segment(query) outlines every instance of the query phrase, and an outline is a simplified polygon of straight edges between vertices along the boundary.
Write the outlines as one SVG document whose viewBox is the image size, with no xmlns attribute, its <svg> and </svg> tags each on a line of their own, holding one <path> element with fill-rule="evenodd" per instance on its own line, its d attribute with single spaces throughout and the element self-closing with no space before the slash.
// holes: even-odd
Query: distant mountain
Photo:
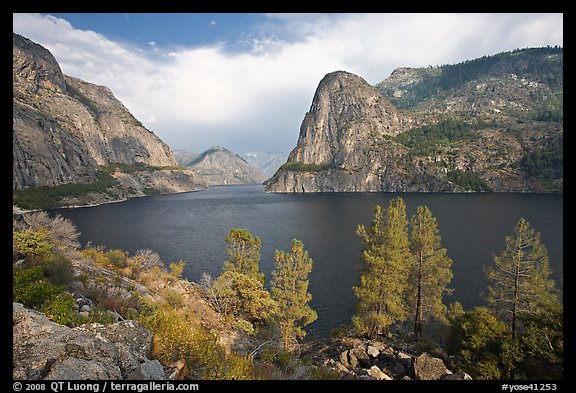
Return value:
<svg viewBox="0 0 576 393">
<path fill-rule="evenodd" d="M 177 163 L 169 147 L 152 132 L 143 126 L 106 87 L 92 84 L 63 74 L 54 56 L 45 48 L 17 34 L 13 34 L 13 192 L 14 204 L 26 208 L 43 208 L 67 205 L 85 205 L 157 193 L 181 192 L 207 188 L 206 184 L 190 170 L 178 170 Z"/>
<path fill-rule="evenodd" d="M 180 165 L 185 166 L 200 155 L 200 153 L 190 152 L 180 149 L 172 149 L 173 154 L 176 160 Z"/>
<path fill-rule="evenodd" d="M 247 152 L 239 155 L 242 158 L 262 171 L 267 177 L 271 177 L 278 169 L 288 158 L 288 153 L 278 153 L 256 152 Z"/>
<path fill-rule="evenodd" d="M 508 192 L 563 192 L 563 48 L 546 47 L 516 50 L 452 65 L 423 68 L 398 68 L 383 82 L 372 86 L 360 77 L 344 71 L 330 73 L 322 79 L 301 125 L 298 142 L 287 160 L 267 183 L 266 190 L 274 192 L 317 192 L 321 191 L 456 192 L 483 191 Z"/>
<path fill-rule="evenodd" d="M 221 146 L 213 146 L 185 165 L 203 178 L 210 185 L 235 184 L 242 184 L 263 183 L 268 177 L 257 168 L 247 162 L 242 158 Z"/>
</svg>

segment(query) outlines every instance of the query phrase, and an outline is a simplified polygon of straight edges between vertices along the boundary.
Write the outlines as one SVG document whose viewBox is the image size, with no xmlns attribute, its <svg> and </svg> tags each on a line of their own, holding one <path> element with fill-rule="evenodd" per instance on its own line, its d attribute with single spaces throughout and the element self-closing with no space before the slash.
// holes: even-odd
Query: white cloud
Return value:
<svg viewBox="0 0 576 393">
<path fill-rule="evenodd" d="M 115 42 L 95 32 L 75 29 L 66 20 L 35 14 L 13 14 L 14 32 L 19 33 L 48 48 L 56 57 L 65 73 L 111 88 L 114 93 L 142 122 L 173 147 L 199 151 L 214 144 L 221 144 L 238 153 L 249 150 L 288 151 L 294 147 L 303 115 L 309 107 L 317 84 L 325 74 L 339 69 L 354 72 L 373 84 L 385 79 L 396 68 L 402 66 L 422 66 L 452 63 L 527 46 L 563 45 L 563 14 L 285 14 L 270 15 L 257 37 L 253 37 L 247 52 L 229 53 L 224 44 L 201 47 L 173 49 L 168 54 L 156 44 L 149 43 L 149 53 L 125 43 Z"/>
</svg>

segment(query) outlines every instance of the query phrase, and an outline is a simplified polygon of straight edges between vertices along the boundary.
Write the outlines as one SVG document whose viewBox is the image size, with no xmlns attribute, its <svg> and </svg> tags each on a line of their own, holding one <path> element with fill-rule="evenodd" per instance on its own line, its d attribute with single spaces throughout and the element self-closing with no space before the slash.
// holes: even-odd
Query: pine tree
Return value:
<svg viewBox="0 0 576 393">
<path fill-rule="evenodd" d="M 398 197 L 389 203 L 388 209 L 383 211 L 379 205 L 375 206 L 374 217 L 369 229 L 360 224 L 356 233 L 362 237 L 363 248 L 361 253 L 360 284 L 353 289 L 358 299 L 356 314 L 353 318 L 353 323 L 358 331 L 372 337 L 385 332 L 390 325 L 396 322 L 405 320 L 407 313 L 407 309 L 404 299 L 404 294 L 407 289 L 408 276 L 411 257 L 408 238 L 408 221 L 406 215 L 406 208 L 403 199 Z"/>
<path fill-rule="evenodd" d="M 259 237 L 254 237 L 246 228 L 232 228 L 230 232 L 226 237 L 226 242 L 228 245 L 227 252 L 228 258 L 224 265 L 225 271 L 236 272 L 256 279 L 264 283 L 264 274 L 259 273 L 260 252 L 261 242 Z"/>
<path fill-rule="evenodd" d="M 269 318 L 275 311 L 275 303 L 264 286 L 264 274 L 259 272 L 260 250 L 261 245 L 259 237 L 254 237 L 246 228 L 233 228 L 226 238 L 228 259 L 224 263 L 224 271 L 213 284 L 211 288 L 213 299 L 219 310 L 227 315 L 236 317 L 238 326 L 251 334 L 254 330 L 254 324 L 262 322 Z"/>
<path fill-rule="evenodd" d="M 414 333 L 416 337 L 420 337 L 422 333 L 422 323 L 432 317 L 443 318 L 446 308 L 442 301 L 442 296 L 450 291 L 446 287 L 453 277 L 451 269 L 452 261 L 446 254 L 447 250 L 441 247 L 441 239 L 435 218 L 426 206 L 419 206 L 416 213 L 411 220 L 411 249 L 413 256 L 409 281 L 409 287 L 407 301 L 414 316 Z"/>
<path fill-rule="evenodd" d="M 519 317 L 535 315 L 550 304 L 558 302 L 554 282 L 549 278 L 551 273 L 547 251 L 544 245 L 540 243 L 540 234 L 532 228 L 524 218 L 520 218 L 515 228 L 512 236 L 507 236 L 505 242 L 507 248 L 494 258 L 494 265 L 486 269 L 486 274 L 490 284 L 488 288 L 489 293 L 487 299 L 491 306 L 510 323 L 512 340 L 516 342 Z"/>
<path fill-rule="evenodd" d="M 312 261 L 300 240 L 293 239 L 291 253 L 287 254 L 283 251 L 276 251 L 276 269 L 272 272 L 271 294 L 277 305 L 278 309 L 276 319 L 282 335 L 284 349 L 288 351 L 292 343 L 307 333 L 301 328 L 311 323 L 317 319 L 317 313 L 307 305 L 312 297 L 308 292 L 308 276 L 312 269 Z"/>
</svg>

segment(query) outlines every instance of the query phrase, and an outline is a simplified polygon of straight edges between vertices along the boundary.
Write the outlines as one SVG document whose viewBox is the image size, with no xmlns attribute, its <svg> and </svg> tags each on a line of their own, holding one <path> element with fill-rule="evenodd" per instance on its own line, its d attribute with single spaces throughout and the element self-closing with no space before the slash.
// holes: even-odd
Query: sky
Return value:
<svg viewBox="0 0 576 393">
<path fill-rule="evenodd" d="M 371 13 L 349 14 L 318 14 L 184 13 L 172 14 L 118 13 L 32 14 L 14 13 L 13 30 L 50 50 L 65 74 L 108 87 L 136 118 L 174 149 L 201 152 L 214 145 L 221 145 L 238 154 L 250 151 L 288 153 L 296 146 L 301 122 L 309 109 L 317 85 L 327 73 L 339 70 L 355 73 L 372 85 L 385 80 L 397 67 L 423 67 L 450 64 L 520 48 L 563 45 L 563 14 L 498 13 L 494 14 L 455 13 L 439 14 L 379 14 Z"/>
</svg>

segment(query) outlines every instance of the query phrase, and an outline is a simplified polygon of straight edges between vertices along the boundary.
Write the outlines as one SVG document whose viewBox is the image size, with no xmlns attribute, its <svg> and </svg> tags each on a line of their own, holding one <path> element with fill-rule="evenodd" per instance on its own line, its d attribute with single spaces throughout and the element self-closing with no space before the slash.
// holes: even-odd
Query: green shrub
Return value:
<svg viewBox="0 0 576 393">
<path fill-rule="evenodd" d="M 183 307 L 184 303 L 184 299 L 182 294 L 178 291 L 173 289 L 169 289 L 165 291 L 164 296 L 165 299 L 170 306 L 175 309 L 179 309 Z"/>
<path fill-rule="evenodd" d="M 334 370 L 328 367 L 322 366 L 317 367 L 310 367 L 309 370 L 310 378 L 314 380 L 340 380 L 341 378 L 339 374 Z"/>
<path fill-rule="evenodd" d="M 78 319 L 76 311 L 74 309 L 76 302 L 73 296 L 67 293 L 60 293 L 45 303 L 42 308 L 42 312 L 48 316 L 53 321 L 57 323 L 71 327 L 76 326 Z"/>
<path fill-rule="evenodd" d="M 181 278 L 185 265 L 185 261 L 180 261 L 177 263 L 170 263 L 169 266 L 169 274 L 175 278 Z"/>
<path fill-rule="evenodd" d="M 116 322 L 116 320 L 109 311 L 102 307 L 98 306 L 92 308 L 90 312 L 88 317 L 80 317 L 78 321 L 78 325 L 88 323 L 111 324 Z"/>
<path fill-rule="evenodd" d="M 480 192 L 493 192 L 492 188 L 476 173 L 471 171 L 454 170 L 447 173 L 447 179 L 452 182 L 462 187 L 467 190 L 470 190 Z"/>
<path fill-rule="evenodd" d="M 324 171 L 330 169 L 330 164 L 322 164 L 318 165 L 314 164 L 305 164 L 301 162 L 287 162 L 280 167 L 281 170 L 296 172 L 317 172 Z"/>
<path fill-rule="evenodd" d="M 52 250 L 53 246 L 47 239 L 47 231 L 41 227 L 40 229 L 34 230 L 13 231 L 13 260 L 15 261 L 22 257 L 23 257 L 28 261 L 36 261 L 41 260 L 49 256 Z"/>
<path fill-rule="evenodd" d="M 128 266 L 128 257 L 126 252 L 118 249 L 110 250 L 105 253 L 107 259 L 112 268 L 118 269 L 122 269 Z"/>
<path fill-rule="evenodd" d="M 44 272 L 45 266 L 39 265 L 28 268 L 15 270 L 13 278 L 13 301 L 21 303 L 28 307 L 37 308 L 41 307 L 44 303 L 49 301 L 63 291 L 65 286 L 56 285 L 52 283 L 45 277 Z"/>
<path fill-rule="evenodd" d="M 472 125 L 462 121 L 448 118 L 437 123 L 414 128 L 407 131 L 396 136 L 395 140 L 400 143 L 409 148 L 412 155 L 428 155 L 433 153 L 438 145 L 449 144 L 460 140 L 472 138 L 474 130 L 482 126 L 481 124 Z"/>
<path fill-rule="evenodd" d="M 59 254 L 55 254 L 50 257 L 47 262 L 45 266 L 45 275 L 49 278 L 52 283 L 59 285 L 66 285 L 70 283 L 74 278 L 74 268 L 71 262 L 68 258 L 64 256 Z"/>
</svg>

